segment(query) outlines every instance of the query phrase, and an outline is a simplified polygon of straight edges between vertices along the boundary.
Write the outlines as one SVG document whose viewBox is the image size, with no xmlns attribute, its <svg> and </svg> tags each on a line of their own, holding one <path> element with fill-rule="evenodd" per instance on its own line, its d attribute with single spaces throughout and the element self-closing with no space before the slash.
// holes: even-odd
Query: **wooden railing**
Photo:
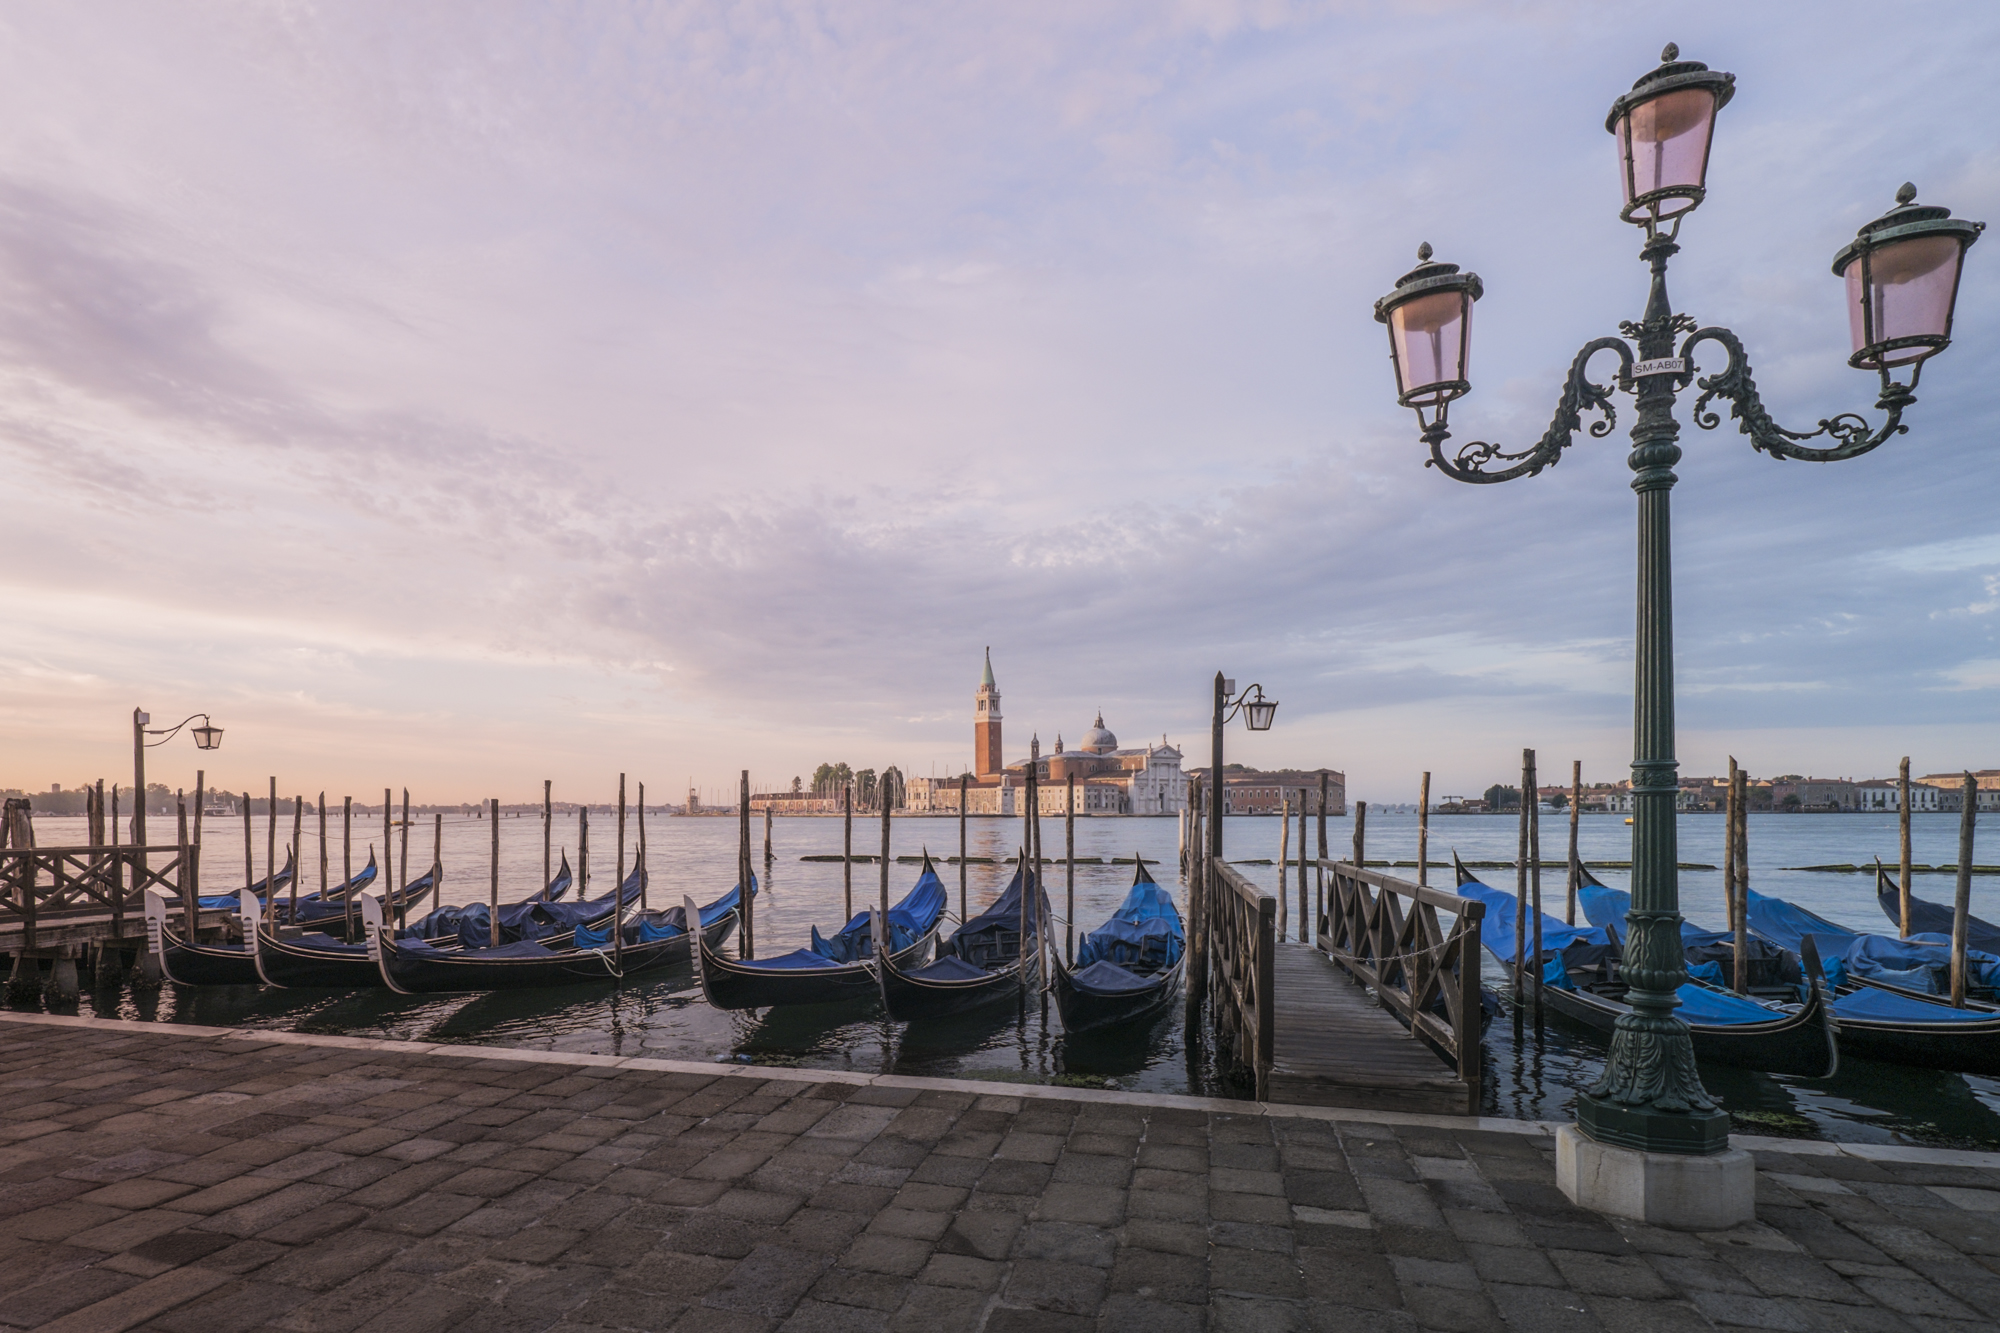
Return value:
<svg viewBox="0 0 2000 1333">
<path fill-rule="evenodd" d="M 24 951 L 37 949 L 37 929 L 108 918 L 111 937 L 123 937 L 127 916 L 137 925 L 143 924 L 145 891 L 150 887 L 177 902 L 192 919 L 199 845 L 127 846 L 70 847 L 56 846 L 0 848 L 0 931 L 12 927 L 22 930 Z"/>
<path fill-rule="evenodd" d="M 1459 1077 L 1468 1085 L 1470 1106 L 1480 1106 L 1482 1007 L 1480 985 L 1482 904 L 1345 861 L 1321 861 L 1327 887 L 1314 934 L 1314 944 L 1360 983 L 1373 989 L 1380 1003 L 1398 1016 L 1415 1035 L 1428 1039 L 1455 1061 Z M 1439 923 L 1440 908 L 1455 917 L 1448 932 Z"/>
<path fill-rule="evenodd" d="M 1275 1012 L 1274 969 L 1276 900 L 1226 864 L 1207 857 L 1203 889 L 1206 929 L 1203 933 L 1207 997 L 1217 1033 L 1239 1061 L 1254 1073 L 1257 1100 L 1267 1099 L 1273 1052 Z"/>
</svg>

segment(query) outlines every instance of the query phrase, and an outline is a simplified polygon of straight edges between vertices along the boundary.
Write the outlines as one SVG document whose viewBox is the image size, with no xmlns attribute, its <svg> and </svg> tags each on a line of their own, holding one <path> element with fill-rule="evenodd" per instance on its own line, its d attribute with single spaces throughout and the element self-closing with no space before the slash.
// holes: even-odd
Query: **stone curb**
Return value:
<svg viewBox="0 0 2000 1333">
<path fill-rule="evenodd" d="M 1217 1114 L 1311 1119 L 1465 1131 L 1492 1132 L 1551 1138 L 1562 1123 L 1487 1117 L 1462 1117 L 1347 1108 L 1285 1105 L 1179 1095 L 1097 1090 L 959 1079 L 866 1074 L 844 1070 L 817 1070 L 455 1044 L 441 1044 L 282 1031 L 263 1031 L 0 1010 L 0 1022 L 235 1041 L 253 1045 L 300 1045 L 421 1056 L 627 1069 L 697 1075 L 965 1093 L 983 1097 L 1056 1100 L 1194 1110 Z M 1862 1160 L 2000 1169 L 2000 1152 L 1941 1149 L 1902 1144 L 1837 1142 L 1733 1134 L 1731 1146 L 1752 1151 L 1808 1156 L 1846 1156 Z"/>
</svg>

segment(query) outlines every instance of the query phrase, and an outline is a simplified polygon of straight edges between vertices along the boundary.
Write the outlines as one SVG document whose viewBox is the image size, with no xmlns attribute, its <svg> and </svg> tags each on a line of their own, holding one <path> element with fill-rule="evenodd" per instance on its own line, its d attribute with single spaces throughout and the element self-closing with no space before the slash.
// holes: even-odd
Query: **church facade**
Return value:
<svg viewBox="0 0 2000 1333">
<path fill-rule="evenodd" d="M 911 814 L 958 814 L 962 798 L 966 813 L 1010 816 L 1025 813 L 1028 774 L 1032 765 L 1038 787 L 1038 803 L 1044 815 L 1061 816 L 1067 808 L 1071 778 L 1075 783 L 1077 813 L 1089 815 L 1169 815 L 1186 807 L 1186 782 L 1182 770 L 1182 752 L 1165 740 L 1136 747 L 1122 747 L 1099 713 L 1077 747 L 1070 750 L 1058 734 L 1052 753 L 1042 754 L 1038 735 L 1031 738 L 1028 756 L 1009 765 L 1004 758 L 1000 695 L 992 668 L 989 648 L 974 702 L 974 763 L 962 777 L 909 779 L 905 806 Z"/>
</svg>

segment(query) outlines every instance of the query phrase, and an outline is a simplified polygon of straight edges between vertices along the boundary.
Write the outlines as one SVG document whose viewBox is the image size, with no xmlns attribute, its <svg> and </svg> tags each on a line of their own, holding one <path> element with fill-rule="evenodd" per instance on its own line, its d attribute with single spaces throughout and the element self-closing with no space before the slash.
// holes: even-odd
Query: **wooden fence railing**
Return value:
<svg viewBox="0 0 2000 1333">
<path fill-rule="evenodd" d="M 111 935 L 123 937 L 126 917 L 143 924 L 145 891 L 152 887 L 193 914 L 199 845 L 186 845 L 66 847 L 58 846 L 0 848 L 0 930 L 15 926 L 22 931 L 24 951 L 37 948 L 37 930 L 85 919 L 109 918 Z"/>
<path fill-rule="evenodd" d="M 1468 1085 L 1470 1105 L 1480 1106 L 1482 1007 L 1480 985 L 1482 903 L 1341 861 L 1321 861 L 1327 887 L 1315 933 L 1315 945 L 1363 985 L 1373 989 L 1380 1003 L 1401 1018 L 1413 1032 L 1433 1042 L 1455 1061 L 1459 1077 Z M 1448 932 L 1439 923 L 1440 908 L 1455 917 Z"/>
<path fill-rule="evenodd" d="M 1275 1013 L 1274 966 L 1276 900 L 1226 864 L 1207 857 L 1203 892 L 1207 928 L 1204 933 L 1207 997 L 1218 1035 L 1254 1074 L 1257 1100 L 1267 1098 L 1273 1053 Z"/>
</svg>

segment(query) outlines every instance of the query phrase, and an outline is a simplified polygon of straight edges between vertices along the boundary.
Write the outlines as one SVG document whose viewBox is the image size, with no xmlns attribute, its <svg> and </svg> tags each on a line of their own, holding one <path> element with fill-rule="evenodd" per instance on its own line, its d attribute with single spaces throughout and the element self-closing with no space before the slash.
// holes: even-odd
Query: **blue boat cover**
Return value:
<svg viewBox="0 0 2000 1333">
<path fill-rule="evenodd" d="M 996 901 L 978 915 L 963 923 L 953 937 L 950 948 L 963 959 L 969 949 L 982 946 L 991 950 L 1002 935 L 1018 935 L 1021 926 L 1022 888 L 1023 871 L 1019 865 L 1007 888 Z M 1031 938 L 1039 932 L 1039 912 L 1031 912 L 1026 926 Z M 1039 878 L 1031 874 L 1029 878 L 1036 881 L 1037 896 L 1041 896 Z"/>
<path fill-rule="evenodd" d="M 907 949 L 935 929 L 947 902 L 945 887 L 927 860 L 915 885 L 886 915 L 892 955 Z M 811 928 L 810 951 L 835 964 L 850 964 L 872 957 L 872 913 L 863 910 L 831 937 L 822 937 L 816 926 Z"/>
<path fill-rule="evenodd" d="M 990 974 L 985 970 L 960 958 L 955 954 L 946 953 L 931 963 L 906 975 L 934 981 L 972 981 L 987 978 Z"/>
<path fill-rule="evenodd" d="M 741 968 L 762 970 L 781 971 L 836 968 L 845 965 L 809 948 L 802 948 L 783 955 L 752 960 L 739 960 L 736 965 Z"/>
<path fill-rule="evenodd" d="M 1977 1022 L 1994 1019 L 1992 1011 L 1954 1009 L 1947 1005 L 1934 1004 L 1872 988 L 1862 988 L 1835 1001 L 1832 1006 L 1837 1017 L 1843 1019 L 1927 1023 Z"/>
<path fill-rule="evenodd" d="M 1858 936 L 1845 955 L 1846 968 L 1851 975 L 1930 994 L 1948 994 L 1950 987 L 1950 961 L 1951 941 L 1949 935 L 1917 934 L 1904 941 L 1885 936 L 1865 934 Z M 1967 980 L 1971 986 L 1990 989 L 2000 987 L 2000 958 L 1990 953 L 1969 948 L 1967 952 Z"/>
<path fill-rule="evenodd" d="M 199 909 L 233 911 L 238 908 L 241 892 L 248 892 L 257 898 L 261 906 L 265 881 L 260 879 L 249 885 L 243 890 L 220 895 L 202 895 L 197 898 Z M 289 888 L 295 872 L 293 850 L 288 847 L 287 863 L 272 879 L 272 888 L 279 893 Z"/>
<path fill-rule="evenodd" d="M 1630 908 L 1630 893 L 1595 883 L 1579 884 L 1578 900 L 1590 925 L 1607 929 L 1621 939 L 1625 933 L 1625 918 Z M 1680 925 L 1684 947 L 1692 948 L 1734 939 L 1730 932 L 1705 930 L 1684 919 Z"/>
<path fill-rule="evenodd" d="M 1137 991 L 1163 984 L 1157 974 L 1141 976 L 1116 963 L 1100 959 L 1073 974 L 1071 981 L 1081 989 L 1103 994 Z"/>
<path fill-rule="evenodd" d="M 1678 1016 L 1688 1023 L 1707 1026 L 1722 1026 L 1773 1021 L 1787 1017 L 1786 1012 L 1732 992 L 1690 983 L 1679 988 L 1677 994 L 1680 1001 Z"/>
<path fill-rule="evenodd" d="M 300 923 L 344 918 L 349 910 L 345 898 L 334 898 L 330 896 L 328 901 L 301 898 L 295 920 Z M 401 901 L 412 901 L 432 892 L 434 868 L 404 886 Z M 354 883 L 357 889 L 372 883 L 377 876 L 372 866 L 355 876 Z M 394 909 L 389 905 L 385 904 L 385 911 Z"/>
<path fill-rule="evenodd" d="M 1506 963 L 1515 963 L 1514 948 L 1515 897 L 1473 879 L 1458 886 L 1458 895 L 1484 903 L 1486 910 L 1481 926 L 1481 943 Z M 1541 916 L 1544 953 L 1559 952 L 1573 944 L 1609 945 L 1610 941 L 1605 930 L 1595 926 L 1587 928 L 1571 927 L 1543 912 Z M 1532 947 L 1532 923 L 1526 942 Z"/>
<path fill-rule="evenodd" d="M 647 878 L 643 864 L 634 867 L 619 890 L 586 902 L 551 902 L 541 893 L 519 903 L 501 905 L 499 916 L 501 940 L 538 939 L 566 932 L 609 915 L 620 898 L 625 905 L 637 901 Z M 491 938 L 491 909 L 487 903 L 473 903 L 451 908 L 441 908 L 419 923 L 425 930 L 424 938 L 438 938 L 454 933 L 467 949 L 484 949 Z"/>
<path fill-rule="evenodd" d="M 1134 884 L 1113 916 L 1102 926 L 1086 935 L 1078 947 L 1076 959 L 1079 970 L 1073 979 L 1081 983 L 1091 964 L 1103 961 L 1145 973 L 1169 970 L 1180 958 L 1184 947 L 1184 927 L 1170 895 L 1141 870 L 1142 880 Z"/>
</svg>

